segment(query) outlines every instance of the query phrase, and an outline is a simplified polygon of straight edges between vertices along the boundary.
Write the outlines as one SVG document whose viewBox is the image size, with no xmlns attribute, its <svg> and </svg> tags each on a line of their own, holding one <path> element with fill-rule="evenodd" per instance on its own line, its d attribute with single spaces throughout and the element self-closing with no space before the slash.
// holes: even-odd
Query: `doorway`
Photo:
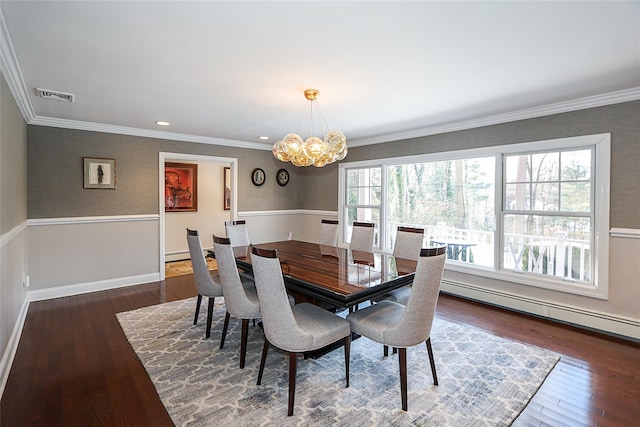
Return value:
<svg viewBox="0 0 640 427">
<path fill-rule="evenodd" d="M 201 229 L 201 238 L 204 248 L 210 246 L 206 243 L 212 239 L 213 232 L 220 233 L 215 227 L 223 227 L 224 218 L 235 219 L 237 212 L 237 158 L 232 158 L 179 153 L 159 152 L 159 260 L 160 280 L 164 280 L 166 276 L 164 265 L 168 257 L 178 257 L 185 252 L 184 248 L 177 248 L 183 241 L 186 248 L 185 227 Z M 198 164 L 201 171 L 208 171 L 203 177 L 198 171 L 198 210 L 190 212 L 165 212 L 165 182 L 164 165 L 169 162 L 173 163 L 178 162 Z M 229 172 L 231 193 L 229 198 L 224 196 L 224 167 L 230 167 Z M 171 244 L 171 251 L 167 252 L 167 242 Z M 230 205 L 228 210 L 224 210 L 224 205 Z M 185 254 L 188 258 L 188 249 Z"/>
</svg>

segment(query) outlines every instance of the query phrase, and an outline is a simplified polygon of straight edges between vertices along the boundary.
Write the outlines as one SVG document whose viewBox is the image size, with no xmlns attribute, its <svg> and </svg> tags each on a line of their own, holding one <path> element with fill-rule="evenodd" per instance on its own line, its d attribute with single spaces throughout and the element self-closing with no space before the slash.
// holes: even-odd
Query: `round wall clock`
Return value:
<svg viewBox="0 0 640 427">
<path fill-rule="evenodd" d="M 276 177 L 277 183 L 281 186 L 285 186 L 289 181 L 289 174 L 287 170 L 285 169 L 279 169 L 277 172 Z"/>
<path fill-rule="evenodd" d="M 260 168 L 255 168 L 253 171 L 251 176 L 252 182 L 255 186 L 260 186 L 265 183 L 265 178 L 266 178 L 264 170 Z"/>
</svg>

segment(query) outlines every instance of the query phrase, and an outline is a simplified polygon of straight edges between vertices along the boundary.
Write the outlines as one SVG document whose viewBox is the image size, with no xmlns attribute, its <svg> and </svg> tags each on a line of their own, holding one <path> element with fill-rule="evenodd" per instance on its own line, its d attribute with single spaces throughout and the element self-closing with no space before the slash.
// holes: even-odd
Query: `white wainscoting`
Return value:
<svg viewBox="0 0 640 427">
<path fill-rule="evenodd" d="M 0 362 L 0 395 L 2 395 L 19 342 L 28 309 L 28 303 L 26 286 L 28 282 L 26 266 L 26 220 L 0 237 L 0 254 L 1 264 L 0 271 L 1 275 L 0 282 L 0 351 L 1 355 Z"/>
<path fill-rule="evenodd" d="M 132 215 L 101 217 L 64 218 L 28 220 L 28 269 L 31 283 L 30 290 L 36 299 L 40 295 L 51 298 L 140 283 L 158 280 L 160 268 L 158 259 L 159 237 L 159 215 Z"/>
<path fill-rule="evenodd" d="M 335 211 L 307 210 L 280 210 L 276 211 L 246 211 L 238 213 L 239 219 L 246 220 L 251 243 L 261 243 L 286 240 L 290 238 L 295 240 L 299 240 L 311 242 L 317 242 L 319 233 L 320 223 L 322 219 L 337 219 L 338 213 Z"/>
</svg>

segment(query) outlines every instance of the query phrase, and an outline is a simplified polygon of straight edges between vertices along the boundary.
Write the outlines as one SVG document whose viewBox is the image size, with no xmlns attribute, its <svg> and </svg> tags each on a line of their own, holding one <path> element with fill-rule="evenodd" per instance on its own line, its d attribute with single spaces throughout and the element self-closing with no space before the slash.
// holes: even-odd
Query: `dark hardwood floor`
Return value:
<svg viewBox="0 0 640 427">
<path fill-rule="evenodd" d="M 115 317 L 115 313 L 156 304 L 196 296 L 192 275 L 170 278 L 166 281 L 34 303 L 30 306 L 19 345 L 1 402 L 0 426 L 172 426 L 171 421 L 144 369 L 128 343 Z M 437 315 L 450 321 L 472 324 L 496 335 L 546 348 L 562 354 L 561 360 L 514 425 L 520 426 L 637 426 L 640 422 L 640 345 L 444 295 L 439 299 Z"/>
</svg>

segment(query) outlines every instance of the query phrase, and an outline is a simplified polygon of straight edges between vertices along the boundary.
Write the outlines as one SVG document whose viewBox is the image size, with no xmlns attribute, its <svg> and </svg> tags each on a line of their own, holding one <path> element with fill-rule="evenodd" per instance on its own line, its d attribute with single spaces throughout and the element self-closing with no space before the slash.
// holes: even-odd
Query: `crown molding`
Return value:
<svg viewBox="0 0 640 427">
<path fill-rule="evenodd" d="M 15 99 L 18 107 L 27 123 L 30 123 L 36 116 L 30 101 L 22 75 L 6 24 L 2 10 L 0 7 L 0 68 Z"/>
<path fill-rule="evenodd" d="M 633 101 L 640 99 L 640 86 L 629 89 L 551 104 L 473 119 L 432 126 L 406 131 L 376 136 L 369 138 L 364 138 L 349 142 L 349 147 L 355 147 L 387 142 L 403 140 L 470 129 L 551 115 Z"/>
<path fill-rule="evenodd" d="M 270 144 L 242 141 L 127 127 L 47 117 L 37 116 L 30 101 L 28 91 L 22 75 L 1 8 L 0 9 L 0 66 L 18 106 L 27 124 L 72 129 L 154 138 L 233 147 L 270 151 L 272 148 Z M 475 128 L 591 108 L 632 101 L 640 99 L 640 86 L 629 89 L 593 96 L 479 118 L 432 126 L 406 131 L 350 140 L 349 147 L 355 147 L 408 139 Z"/>
<path fill-rule="evenodd" d="M 261 150 L 267 150 L 271 151 L 272 147 L 259 143 L 209 137 L 194 135 L 175 133 L 153 130 L 112 125 L 108 125 L 97 123 L 37 116 L 29 122 L 29 124 L 43 126 L 108 133 L 153 138 L 207 144 Z"/>
</svg>

